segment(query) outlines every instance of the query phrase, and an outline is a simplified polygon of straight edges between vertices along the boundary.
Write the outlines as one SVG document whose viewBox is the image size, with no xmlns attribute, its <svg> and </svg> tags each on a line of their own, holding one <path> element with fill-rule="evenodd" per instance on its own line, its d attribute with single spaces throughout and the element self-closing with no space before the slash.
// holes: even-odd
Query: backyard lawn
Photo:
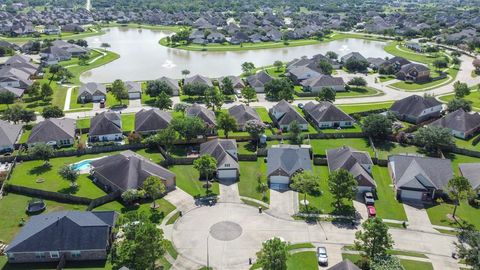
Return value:
<svg viewBox="0 0 480 270">
<path fill-rule="evenodd" d="M 349 114 L 367 111 L 372 110 L 386 109 L 390 108 L 393 103 L 394 102 L 383 102 L 379 103 L 358 104 L 344 105 L 338 105 L 337 107 L 341 109 L 346 113 Z"/>
<path fill-rule="evenodd" d="M 167 168 L 176 174 L 176 185 L 181 189 L 189 194 L 194 197 L 203 196 L 206 194 L 206 189 L 204 186 L 206 182 L 199 180 L 199 174 L 197 170 L 191 165 L 175 165 Z M 219 189 L 218 182 L 210 182 L 211 186 L 210 189 L 214 194 L 219 194 Z"/>
<path fill-rule="evenodd" d="M 91 109 L 93 108 L 93 104 L 92 102 L 88 102 L 84 104 L 78 102 L 78 93 L 79 89 L 80 88 L 76 87 L 74 88 L 73 88 L 70 99 L 70 110 L 81 109 Z"/>
<path fill-rule="evenodd" d="M 322 155 L 326 155 L 326 150 L 331 149 L 338 148 L 344 146 L 349 146 L 357 150 L 362 151 L 366 151 L 372 156 L 374 155 L 373 151 L 370 146 L 368 140 L 364 138 L 343 138 L 341 139 L 319 139 L 305 140 L 303 144 L 309 144 L 312 146 L 314 154 Z M 270 144 L 272 141 L 267 142 Z"/>
<path fill-rule="evenodd" d="M 377 185 L 377 193 L 378 197 L 375 202 L 375 206 L 378 216 L 383 219 L 408 220 L 404 210 L 403 205 L 396 200 L 394 190 L 392 186 L 392 181 L 389 174 L 387 167 L 373 166 L 372 171 L 373 177 Z"/>
<path fill-rule="evenodd" d="M 470 94 L 463 98 L 471 102 L 473 109 L 477 111 L 480 110 L 480 92 L 477 90 L 472 90 Z M 450 94 L 448 95 L 442 96 L 439 98 L 441 101 L 448 102 L 455 98 L 455 96 L 454 94 Z"/>
<path fill-rule="evenodd" d="M 266 108 L 255 108 L 256 111 L 263 122 L 268 123 L 272 123 L 272 121 Z"/>
<path fill-rule="evenodd" d="M 135 128 L 135 114 L 121 114 L 122 124 L 122 130 L 125 131 L 133 131 Z M 76 120 L 76 124 L 78 129 L 89 128 L 90 126 L 91 118 L 84 118 Z"/>
<path fill-rule="evenodd" d="M 423 154 L 421 150 L 418 147 L 410 145 L 405 145 L 397 143 L 390 142 L 386 142 L 384 143 L 375 143 L 375 147 L 377 151 L 379 160 L 380 159 L 384 159 L 384 160 L 388 159 L 388 156 L 398 154 L 412 153 L 419 154 Z"/>
<path fill-rule="evenodd" d="M 258 184 L 257 180 L 259 175 L 261 175 L 261 182 L 267 183 L 266 175 L 267 173 L 266 163 L 265 163 L 263 158 L 258 158 L 257 161 L 239 161 L 240 169 L 240 179 L 238 183 L 239 192 L 241 196 L 250 197 L 258 200 L 262 200 L 262 193 L 257 191 Z M 269 188 L 266 193 L 267 199 L 268 203 L 269 192 Z"/>
</svg>

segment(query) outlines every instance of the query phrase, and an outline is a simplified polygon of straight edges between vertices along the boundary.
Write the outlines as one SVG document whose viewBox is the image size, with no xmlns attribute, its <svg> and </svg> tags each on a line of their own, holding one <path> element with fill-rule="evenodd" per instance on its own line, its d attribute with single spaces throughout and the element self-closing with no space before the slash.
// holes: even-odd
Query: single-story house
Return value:
<svg viewBox="0 0 480 270">
<path fill-rule="evenodd" d="M 381 66 L 381 65 L 385 63 L 386 61 L 385 59 L 377 57 L 371 57 L 367 58 L 367 60 L 370 65 L 370 69 L 371 68 L 374 70 L 378 70 Z"/>
<path fill-rule="evenodd" d="M 299 124 L 302 130 L 308 130 L 308 121 L 304 119 L 298 111 L 290 104 L 286 100 L 282 100 L 270 109 L 270 114 L 272 117 L 272 119 L 277 126 L 279 128 L 284 131 L 288 131 L 290 124 L 295 121 Z"/>
<path fill-rule="evenodd" d="M 31 58 L 27 56 L 18 54 L 11 57 L 6 61 L 4 65 L 6 66 L 15 68 L 21 70 L 26 73 L 30 75 L 32 77 L 36 75 L 39 71 L 41 67 L 37 64 L 33 63 Z"/>
<path fill-rule="evenodd" d="M 244 104 L 240 104 L 229 108 L 228 111 L 229 115 L 236 119 L 237 125 L 237 130 L 242 131 L 244 131 L 246 122 L 250 120 L 256 120 L 260 122 L 262 122 L 256 110 L 251 107 Z"/>
<path fill-rule="evenodd" d="M 424 157 L 413 155 L 393 155 L 388 158 L 388 167 L 398 199 L 404 200 L 423 201 L 429 201 L 441 196 L 446 188 L 450 179 L 454 176 L 451 161 L 447 159 Z"/>
<path fill-rule="evenodd" d="M 94 82 L 90 82 L 85 84 L 83 84 L 80 88 L 79 87 L 77 100 L 81 103 L 86 102 L 99 102 L 102 100 L 106 101 L 107 89 L 106 91 L 106 86 L 102 84 Z"/>
<path fill-rule="evenodd" d="M 31 74 L 28 73 L 23 70 L 15 68 L 15 67 L 8 66 L 4 66 L 4 67 L 0 69 L 0 87 L 12 87 L 17 88 L 26 89 L 33 84 L 33 80 L 31 78 Z"/>
<path fill-rule="evenodd" d="M 245 87 L 245 84 L 242 79 L 238 76 L 226 76 L 226 78 L 228 78 L 231 80 L 235 93 L 240 94 L 242 89 Z M 218 82 L 219 82 L 220 87 L 222 87 L 222 81 L 224 77 L 223 78 L 219 78 Z"/>
<path fill-rule="evenodd" d="M 363 192 L 372 191 L 376 188 L 376 183 L 372 175 L 372 170 L 373 162 L 370 156 L 367 152 L 363 151 L 359 151 L 353 148 L 346 146 L 344 146 L 339 148 L 327 150 L 326 154 L 329 171 L 331 172 L 343 169 L 347 171 L 357 180 L 358 192 L 363 193 Z"/>
<path fill-rule="evenodd" d="M 472 188 L 476 193 L 480 195 L 480 163 L 462 163 L 458 165 L 460 175 L 468 179 Z"/>
<path fill-rule="evenodd" d="M 466 112 L 461 108 L 448 114 L 441 118 L 435 121 L 430 124 L 432 126 L 436 126 L 450 129 L 453 136 L 463 139 L 468 139 L 475 135 L 480 129 L 480 113 L 472 113 Z"/>
<path fill-rule="evenodd" d="M 30 219 L 22 228 L 5 250 L 9 263 L 33 263 L 58 262 L 64 258 L 67 261 L 95 261 L 107 259 L 108 252 L 111 246 L 113 237 L 113 231 L 118 215 L 115 211 L 60 211 L 33 216 Z"/>
<path fill-rule="evenodd" d="M 265 92 L 265 84 L 273 80 L 273 79 L 269 74 L 264 71 L 261 71 L 253 75 L 248 76 L 246 80 L 249 86 L 253 88 L 254 88 L 257 93 L 261 93 Z"/>
<path fill-rule="evenodd" d="M 170 78 L 164 76 L 162 77 L 157 79 L 158 81 L 162 81 L 166 83 L 172 90 L 173 91 L 172 95 L 174 96 L 178 96 L 180 91 L 179 80 Z"/>
<path fill-rule="evenodd" d="M 96 182 L 101 185 L 107 192 L 120 190 L 119 191 L 123 192 L 129 189 L 141 189 L 145 180 L 148 176 L 155 176 L 161 178 L 167 190 L 170 191 L 174 189 L 176 184 L 176 177 L 174 173 L 140 155 L 137 154 L 132 151 L 128 150 L 115 155 L 108 156 L 91 162 L 92 169 L 91 174 Z"/>
<path fill-rule="evenodd" d="M 215 127 L 216 125 L 216 117 L 214 112 L 205 107 L 198 104 L 194 104 L 189 107 L 188 107 L 186 111 L 186 115 L 189 117 L 198 117 L 204 121 L 207 126 L 211 127 Z"/>
<path fill-rule="evenodd" d="M 220 180 L 237 180 L 239 176 L 239 166 L 237 154 L 237 148 L 236 141 L 232 139 L 220 139 L 216 138 L 218 139 L 211 140 L 201 144 L 200 147 L 200 156 L 208 154 L 214 157 L 217 161 L 217 178 Z"/>
<path fill-rule="evenodd" d="M 394 102 L 390 109 L 396 116 L 400 120 L 405 121 L 416 124 L 420 123 L 432 118 L 439 117 L 442 110 L 442 103 L 437 100 L 433 97 L 424 97 L 417 95 L 412 95 L 402 99 Z"/>
<path fill-rule="evenodd" d="M 395 74 L 397 79 L 401 80 L 417 82 L 424 82 L 429 80 L 430 78 L 430 71 L 428 67 L 424 65 L 415 63 L 411 63 L 402 66 L 399 71 Z"/>
<path fill-rule="evenodd" d="M 213 87 L 213 85 L 212 81 L 208 78 L 204 76 L 198 75 L 194 75 L 194 76 L 186 78 L 184 81 L 184 85 L 186 85 L 196 83 L 202 84 L 206 85 L 210 87 Z"/>
<path fill-rule="evenodd" d="M 142 134 L 152 134 L 157 132 L 160 130 L 166 129 L 169 125 L 172 119 L 171 112 L 163 111 L 157 108 L 152 109 L 143 109 L 135 114 L 135 131 Z"/>
<path fill-rule="evenodd" d="M 49 118 L 37 124 L 32 128 L 31 133 L 27 141 L 28 147 L 31 147 L 37 143 L 44 143 L 48 145 L 60 147 L 73 145 L 75 137 L 76 122 L 74 119 L 64 118 L 59 119 L 57 118 Z"/>
<path fill-rule="evenodd" d="M 303 87 L 303 90 L 307 92 L 311 92 L 316 93 L 320 92 L 323 88 L 331 88 L 335 91 L 338 92 L 345 91 L 345 85 L 344 81 L 342 77 L 334 77 L 330 75 L 326 75 L 320 74 L 322 75 L 315 76 L 305 80 L 300 83 Z"/>
<path fill-rule="evenodd" d="M 25 91 L 24 89 L 8 86 L 2 86 L 4 87 L 0 87 L 0 93 L 4 93 L 7 92 L 12 93 L 15 97 L 16 98 L 21 98 L 23 95 Z"/>
<path fill-rule="evenodd" d="M 91 120 L 89 131 L 89 142 L 110 141 L 117 141 L 122 140 L 123 136 L 122 129 L 122 122 L 120 114 L 116 112 L 110 111 L 105 111 L 94 116 Z"/>
<path fill-rule="evenodd" d="M 287 72 L 288 74 L 287 75 L 293 82 L 298 83 L 302 82 L 302 81 L 321 76 L 322 74 L 318 71 L 309 67 L 310 66 L 297 66 L 299 67 L 294 67 L 290 69 L 289 68 Z"/>
<path fill-rule="evenodd" d="M 327 101 L 322 101 L 318 103 L 311 101 L 305 104 L 303 109 L 307 118 L 307 119 L 311 120 L 313 125 L 318 128 L 347 128 L 352 127 L 355 120 L 350 116 L 337 107 L 331 103 Z"/>
<path fill-rule="evenodd" d="M 13 152 L 15 148 L 14 146 L 18 139 L 21 133 L 22 129 L 22 125 L 12 124 L 6 121 L 0 120 L 0 153 L 11 152 Z"/>
<path fill-rule="evenodd" d="M 295 173 L 307 170 L 312 170 L 311 158 L 310 153 L 310 149 L 304 146 L 279 144 L 281 145 L 274 145 L 268 149 L 267 158 L 267 175 L 271 188 L 287 189 L 292 177 Z"/>
<path fill-rule="evenodd" d="M 60 48 L 61 48 L 67 51 L 73 56 L 78 56 L 88 54 L 89 50 L 90 49 L 85 48 L 75 44 L 67 42 L 63 40 L 56 40 L 52 42 L 52 46 L 54 46 Z"/>
<path fill-rule="evenodd" d="M 348 61 L 352 59 L 354 59 L 358 61 L 367 61 L 367 59 L 358 52 L 351 52 L 341 57 L 341 63 L 345 64 Z"/>
<path fill-rule="evenodd" d="M 329 268 L 327 269 L 330 270 L 362 270 L 348 259 L 346 259 L 341 262 L 336 264 Z"/>
<path fill-rule="evenodd" d="M 126 81 L 125 84 L 128 94 L 128 98 L 131 99 L 140 99 L 142 94 L 142 90 L 141 85 L 140 83 L 131 81 Z"/>
</svg>

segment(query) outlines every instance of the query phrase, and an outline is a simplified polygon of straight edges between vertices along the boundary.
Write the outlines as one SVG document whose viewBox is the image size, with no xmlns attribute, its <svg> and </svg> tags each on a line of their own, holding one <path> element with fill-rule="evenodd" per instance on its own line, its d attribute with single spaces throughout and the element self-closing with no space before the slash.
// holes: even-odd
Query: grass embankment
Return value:
<svg viewBox="0 0 480 270">
<path fill-rule="evenodd" d="M 62 33 L 59 35 L 48 35 L 42 34 L 38 37 L 28 36 L 16 37 L 12 37 L 0 36 L 0 39 L 3 40 L 13 43 L 25 43 L 31 40 L 57 39 L 68 39 L 68 40 L 72 39 L 76 40 L 98 35 L 103 35 L 104 33 L 101 29 L 97 29 L 93 27 L 89 28 L 87 28 L 85 32 L 78 33 L 66 32 Z"/>
</svg>

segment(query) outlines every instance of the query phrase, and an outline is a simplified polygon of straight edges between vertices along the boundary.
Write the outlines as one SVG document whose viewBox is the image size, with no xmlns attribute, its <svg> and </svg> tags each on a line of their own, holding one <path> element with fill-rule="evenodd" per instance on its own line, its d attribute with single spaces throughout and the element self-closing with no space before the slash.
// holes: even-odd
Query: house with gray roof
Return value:
<svg viewBox="0 0 480 270">
<path fill-rule="evenodd" d="M 273 80 L 273 79 L 269 74 L 264 71 L 261 71 L 253 75 L 248 76 L 246 80 L 249 86 L 253 88 L 254 88 L 257 93 L 261 93 L 265 92 L 265 84 Z"/>
<path fill-rule="evenodd" d="M 468 179 L 469 182 L 472 188 L 476 193 L 480 195 L 480 163 L 462 163 L 458 165 L 460 175 Z"/>
<path fill-rule="evenodd" d="M 31 58 L 27 56 L 18 54 L 11 57 L 6 61 L 4 65 L 6 66 L 15 68 L 24 72 L 32 76 L 36 75 L 39 71 L 41 67 L 37 64 L 33 63 Z"/>
<path fill-rule="evenodd" d="M 251 107 L 244 104 L 239 104 L 241 105 L 236 105 L 229 108 L 228 111 L 229 115 L 236 119 L 237 126 L 237 130 L 242 131 L 244 131 L 246 122 L 252 120 L 256 120 L 260 122 L 262 122 L 256 110 Z"/>
<path fill-rule="evenodd" d="M 414 155 L 393 155 L 388 157 L 388 164 L 389 172 L 392 178 L 394 187 L 397 195 L 397 199 L 419 201 L 429 201 L 441 196 L 446 188 L 450 179 L 454 176 L 451 161 L 448 159 L 425 157 Z"/>
<path fill-rule="evenodd" d="M 49 118 L 40 122 L 33 127 L 27 142 L 28 147 L 31 147 L 38 143 L 43 143 L 57 147 L 72 146 L 74 143 L 75 138 L 76 122 L 74 119 L 64 118 L 59 119 L 57 118 Z"/>
<path fill-rule="evenodd" d="M 288 69 L 287 74 L 287 75 L 293 82 L 298 83 L 302 82 L 302 81 L 316 77 L 318 77 L 322 74 L 320 72 L 316 70 L 311 68 L 307 65 L 305 66 L 299 66 Z"/>
<path fill-rule="evenodd" d="M 178 96 L 180 91 L 179 80 L 170 78 L 164 76 L 162 77 L 157 79 L 158 81 L 162 81 L 166 83 L 172 90 L 173 91 L 172 95 L 174 96 Z"/>
<path fill-rule="evenodd" d="M 233 88 L 236 94 L 241 94 L 241 90 L 245 87 L 245 84 L 242 79 L 238 76 L 228 76 L 220 78 L 219 77 L 218 82 L 220 87 L 223 87 L 223 82 L 222 82 L 224 78 L 228 78 L 232 82 Z"/>
<path fill-rule="evenodd" d="M 284 100 L 282 100 L 271 108 L 269 112 L 272 117 L 272 119 L 279 129 L 284 131 L 288 131 L 290 124 L 295 121 L 299 124 L 302 130 L 308 130 L 308 123 L 305 119 L 291 104 Z"/>
<path fill-rule="evenodd" d="M 204 121 L 207 126 L 211 127 L 215 127 L 216 125 L 216 117 L 214 112 L 205 107 L 198 104 L 194 104 L 187 108 L 186 113 L 187 117 L 198 117 Z"/>
<path fill-rule="evenodd" d="M 330 270 L 362 270 L 348 259 L 346 259 L 341 262 L 336 264 L 329 268 L 327 269 Z"/>
<path fill-rule="evenodd" d="M 316 93 L 320 92 L 323 88 L 330 88 L 337 92 L 345 91 L 345 83 L 342 77 L 334 77 L 330 75 L 328 75 L 320 74 L 320 75 L 309 78 L 299 83 L 302 85 L 304 91 L 309 92 Z"/>
<path fill-rule="evenodd" d="M 142 188 L 144 180 L 150 176 L 155 176 L 160 178 L 166 187 L 167 191 L 170 191 L 174 189 L 176 184 L 176 177 L 174 173 L 136 153 L 130 150 L 127 150 L 115 155 L 108 156 L 91 162 L 92 169 L 91 174 L 96 182 L 100 184 L 107 192 L 120 190 L 119 191 L 123 192 L 129 189 L 137 189 Z"/>
<path fill-rule="evenodd" d="M 62 49 L 67 51 L 68 52 L 73 56 L 78 56 L 87 54 L 89 51 L 88 49 L 77 45 L 72 43 L 67 42 L 63 40 L 56 40 L 52 42 L 52 46 L 54 46 Z"/>
<path fill-rule="evenodd" d="M 394 102 L 390 109 L 396 116 L 400 120 L 416 124 L 420 123 L 432 118 L 439 117 L 442 110 L 442 103 L 437 100 L 433 97 L 424 97 L 417 95 L 412 95 L 405 98 L 398 100 Z"/>
<path fill-rule="evenodd" d="M 63 258 L 67 261 L 95 261 L 107 259 L 108 252 L 112 244 L 113 234 L 113 228 L 118 217 L 117 213 L 113 211 L 62 211 L 32 216 L 30 219 L 22 228 L 5 250 L 9 263 L 33 263 L 58 262 Z"/>
<path fill-rule="evenodd" d="M 327 128 L 348 128 L 352 127 L 355 120 L 350 116 L 337 107 L 331 103 L 327 101 L 313 102 L 311 101 L 304 105 L 303 109 L 306 116 L 308 120 L 310 120 L 315 127 L 320 129 Z"/>
<path fill-rule="evenodd" d="M 424 65 L 415 63 L 408 63 L 410 64 L 403 65 L 400 69 L 395 75 L 397 79 L 406 81 L 419 82 L 425 82 L 430 80 L 430 71 L 428 67 Z"/>
<path fill-rule="evenodd" d="M 373 191 L 376 187 L 376 183 L 373 178 L 372 171 L 373 162 L 368 152 L 363 151 L 359 151 L 353 148 L 346 146 L 344 146 L 339 148 L 326 150 L 326 154 L 329 171 L 332 172 L 343 169 L 349 172 L 357 181 L 358 191 L 362 193 L 369 191 Z"/>
<path fill-rule="evenodd" d="M 186 78 L 184 82 L 184 85 L 198 83 L 198 84 L 202 84 L 206 85 L 210 87 L 213 87 L 213 85 L 212 81 L 208 78 L 204 76 L 200 75 L 194 75 L 194 76 Z"/>
<path fill-rule="evenodd" d="M 138 82 L 128 81 L 124 83 L 127 90 L 129 99 L 140 99 L 142 94 L 142 92 L 141 83 Z"/>
<path fill-rule="evenodd" d="M 341 63 L 345 64 L 348 61 L 352 59 L 354 59 L 358 61 L 367 61 L 367 59 L 358 52 L 351 52 L 341 57 Z"/>
<path fill-rule="evenodd" d="M 14 98 L 18 98 L 22 97 L 25 91 L 24 89 L 14 87 L 6 86 L 2 86 L 4 87 L 0 87 L 0 93 L 4 93 L 8 92 L 13 94 L 16 97 Z"/>
<path fill-rule="evenodd" d="M 142 134 L 152 134 L 157 132 L 160 130 L 166 129 L 169 125 L 172 119 L 171 113 L 166 111 L 161 110 L 157 108 L 151 109 L 143 109 L 135 114 L 135 131 Z"/>
<path fill-rule="evenodd" d="M 20 69 L 10 66 L 4 66 L 4 67 L 0 69 L 0 87 L 11 87 L 23 89 L 26 89 L 33 84 L 33 80 L 31 78 L 31 74 L 28 73 Z"/>
<path fill-rule="evenodd" d="M 310 148 L 296 145 L 287 145 L 281 144 L 279 145 L 274 145 L 268 149 L 267 158 L 267 176 L 271 187 L 285 189 L 290 184 L 291 178 L 295 173 L 307 170 L 311 171 L 312 168 L 310 152 Z"/>
<path fill-rule="evenodd" d="M 89 142 L 99 142 L 114 141 L 118 141 L 123 139 L 122 126 L 122 122 L 120 114 L 116 112 L 110 111 L 106 111 L 96 115 L 91 119 L 89 131 Z"/>
<path fill-rule="evenodd" d="M 22 125 L 12 124 L 6 121 L 0 120 L 0 153 L 11 152 L 13 152 L 15 148 L 14 146 L 20 136 L 22 129 Z"/>
<path fill-rule="evenodd" d="M 216 138 L 218 139 L 211 140 L 201 144 L 200 147 L 200 155 L 210 155 L 217 160 L 217 178 L 220 180 L 237 180 L 239 176 L 239 166 L 237 154 L 237 145 L 235 140 L 231 139 L 220 139 Z"/>
<path fill-rule="evenodd" d="M 78 95 L 77 100 L 79 103 L 94 102 L 99 102 L 102 100 L 106 100 L 106 97 L 107 93 L 106 86 L 102 84 L 94 82 L 88 82 L 90 83 L 82 84 L 80 87 L 78 91 Z"/>
<path fill-rule="evenodd" d="M 430 124 L 432 126 L 436 126 L 440 127 L 447 128 L 451 131 L 453 136 L 463 139 L 468 139 L 475 135 L 480 129 L 480 113 L 472 113 L 466 112 L 461 108 L 453 112 L 449 113 L 442 118 L 435 121 Z"/>
</svg>

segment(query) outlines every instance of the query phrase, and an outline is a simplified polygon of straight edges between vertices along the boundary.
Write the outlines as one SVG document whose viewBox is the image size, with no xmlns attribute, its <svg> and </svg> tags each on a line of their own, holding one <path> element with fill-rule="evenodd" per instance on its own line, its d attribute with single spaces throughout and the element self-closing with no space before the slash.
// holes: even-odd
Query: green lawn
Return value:
<svg viewBox="0 0 480 270">
<path fill-rule="evenodd" d="M 80 84 L 80 82 L 79 78 L 82 73 L 91 69 L 104 65 L 113 61 L 119 58 L 121 56 L 113 52 L 102 50 L 102 52 L 106 53 L 106 55 L 99 58 L 95 61 L 93 63 L 82 65 L 78 65 L 67 68 L 73 73 L 74 77 L 68 81 L 73 84 Z M 94 60 L 95 57 L 91 57 L 87 62 Z M 76 63 L 71 63 L 74 64 Z"/>
<path fill-rule="evenodd" d="M 474 110 L 479 111 L 480 109 L 480 92 L 476 90 L 472 90 L 471 94 L 463 98 L 465 99 L 471 102 L 471 103 L 474 108 Z M 454 94 L 450 94 L 448 95 L 442 96 L 438 99 L 447 103 L 448 102 L 455 98 L 455 96 Z"/>
<path fill-rule="evenodd" d="M 326 155 L 326 150 L 340 147 L 345 146 L 349 146 L 358 150 L 363 151 L 367 151 L 372 156 L 374 155 L 373 151 L 369 145 L 368 139 L 362 138 L 344 138 L 340 139 L 314 139 L 310 140 L 310 145 L 312 146 L 314 154 Z M 304 140 L 304 144 L 308 144 L 308 140 Z M 269 144 L 274 141 L 268 141 Z"/>
<path fill-rule="evenodd" d="M 400 262 L 402 266 L 403 266 L 405 270 L 433 270 L 433 266 L 431 263 L 427 262 L 416 261 L 412 260 L 400 259 Z M 361 258 L 361 256 L 356 254 L 352 254 L 342 253 L 342 257 L 345 261 L 346 258 L 355 263 L 357 261 Z"/>
<path fill-rule="evenodd" d="M 337 92 L 336 97 L 337 98 L 346 98 L 359 97 L 372 96 L 381 95 L 384 93 L 379 90 L 372 87 L 351 87 L 350 91 L 344 92 Z"/>
<path fill-rule="evenodd" d="M 329 191 L 328 178 L 329 172 L 327 166 L 313 166 L 313 173 L 321 178 L 319 184 L 320 186 L 321 194 L 313 195 L 307 195 L 307 200 L 309 203 L 308 208 L 309 206 L 310 211 L 314 210 L 315 212 L 325 214 L 331 214 L 335 212 L 335 208 L 331 205 L 333 201 L 333 196 Z M 303 200 L 304 196 L 303 194 L 299 194 L 299 201 Z"/>
<path fill-rule="evenodd" d="M 135 123 L 134 125 L 135 119 L 135 114 L 121 114 L 122 124 L 122 130 L 125 131 L 133 131 L 135 128 Z M 81 129 L 82 128 L 89 128 L 91 119 L 89 118 L 84 118 L 76 120 L 76 122 L 77 128 Z"/>
<path fill-rule="evenodd" d="M 261 107 L 263 108 L 255 108 L 255 109 L 259 116 L 262 121 L 266 123 L 272 123 L 272 119 L 271 119 L 267 110 L 268 109 Z"/>
<path fill-rule="evenodd" d="M 344 133 L 349 132 L 353 133 L 362 132 L 362 128 L 357 124 L 354 124 L 353 127 L 349 128 L 336 129 L 334 128 L 327 128 L 321 129 L 319 130 L 323 133 Z"/>
<path fill-rule="evenodd" d="M 78 102 L 78 93 L 79 89 L 80 88 L 76 87 L 74 88 L 73 88 L 70 99 L 70 110 L 80 109 L 84 108 L 87 109 L 91 109 L 93 108 L 93 104 L 94 103 L 90 102 L 83 104 Z"/>
<path fill-rule="evenodd" d="M 444 202 L 440 204 L 436 204 L 432 206 L 427 206 L 427 212 L 429 217 L 432 224 L 437 225 L 453 227 L 459 227 L 458 223 L 448 217 L 453 213 L 454 205 L 449 203 Z M 480 209 L 474 207 L 470 205 L 466 201 L 462 201 L 457 209 L 456 215 L 457 219 L 473 224 L 477 229 L 480 229 Z"/>
<path fill-rule="evenodd" d="M 397 143 L 390 142 L 386 142 L 384 143 L 375 143 L 375 147 L 377 151 L 379 160 L 380 159 L 384 159 L 384 160 L 388 159 L 388 156 L 397 154 L 414 153 L 422 154 L 422 151 L 418 147 L 410 145 L 405 145 Z"/>
<path fill-rule="evenodd" d="M 256 162 L 254 161 L 239 161 L 240 169 L 240 179 L 238 183 L 238 187 L 240 195 L 243 196 L 253 198 L 258 200 L 262 200 L 262 193 L 257 191 L 258 183 L 258 177 L 260 174 L 262 182 L 267 183 L 266 174 L 267 168 L 263 158 L 259 158 Z M 269 190 L 266 192 L 267 200 L 268 203 Z"/>
<path fill-rule="evenodd" d="M 102 31 L 93 31 L 92 29 L 88 28 L 85 32 L 79 33 L 64 32 L 59 35 L 47 35 L 43 34 L 39 37 L 26 36 L 18 37 L 0 37 L 0 39 L 10 42 L 15 43 L 24 43 L 31 40 L 43 40 L 47 38 L 62 39 L 81 39 L 92 36 L 98 35 L 102 35 L 105 33 Z"/>
<path fill-rule="evenodd" d="M 307 251 L 305 252 L 300 252 L 292 254 L 288 257 L 287 264 L 287 269 L 290 270 L 314 270 L 318 269 L 318 264 L 317 260 L 316 253 L 315 251 Z"/>
<path fill-rule="evenodd" d="M 337 107 L 338 107 L 344 111 L 345 113 L 349 114 L 367 111 L 373 110 L 384 109 L 390 108 L 393 103 L 393 101 L 388 101 L 390 102 L 373 103 L 361 104 L 338 105 Z"/>
<path fill-rule="evenodd" d="M 401 220 L 408 220 L 404 210 L 403 205 L 396 200 L 394 190 L 392 186 L 392 181 L 388 172 L 388 167 L 373 166 L 372 171 L 373 177 L 377 185 L 377 194 L 378 198 L 375 202 L 375 206 L 377 214 L 380 218 L 388 219 Z"/>
<path fill-rule="evenodd" d="M 198 171 L 191 165 L 175 165 L 167 168 L 176 174 L 176 186 L 183 190 L 192 196 L 196 197 L 198 196 L 202 196 L 206 194 L 205 181 L 200 181 Z M 210 190 L 215 194 L 219 195 L 219 187 L 217 182 L 210 182 L 211 185 Z"/>
<path fill-rule="evenodd" d="M 381 75 L 377 78 L 379 78 L 379 81 L 383 83 L 384 82 L 386 82 L 392 80 L 396 78 L 394 75 Z"/>
<path fill-rule="evenodd" d="M 423 89 L 430 88 L 443 85 L 445 83 L 447 83 L 452 80 L 448 77 L 443 78 L 438 80 L 421 83 L 408 82 L 404 81 L 396 82 L 387 86 L 391 87 L 389 86 L 396 88 L 408 91 L 422 91 Z"/>
<path fill-rule="evenodd" d="M 106 106 L 109 108 L 113 108 L 119 106 L 128 106 L 129 102 L 129 99 L 123 99 L 122 102 L 120 102 L 114 97 L 110 91 L 107 91 L 106 102 Z"/>
<path fill-rule="evenodd" d="M 426 64 L 432 64 L 434 60 L 440 59 L 443 57 L 442 53 L 430 54 L 423 54 L 414 52 L 403 46 L 400 42 L 395 41 L 388 43 L 384 48 L 384 50 L 388 53 L 393 55 L 396 56 L 402 57 L 412 61 L 421 63 Z M 397 45 L 399 45 L 400 49 L 396 48 Z"/>
</svg>

